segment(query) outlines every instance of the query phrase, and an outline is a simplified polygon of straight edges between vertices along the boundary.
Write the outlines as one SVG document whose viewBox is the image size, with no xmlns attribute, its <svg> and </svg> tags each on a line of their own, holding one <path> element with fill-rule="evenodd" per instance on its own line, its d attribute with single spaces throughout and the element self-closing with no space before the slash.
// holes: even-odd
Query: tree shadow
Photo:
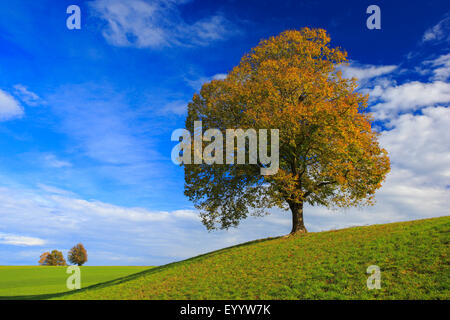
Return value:
<svg viewBox="0 0 450 320">
<path fill-rule="evenodd" d="M 183 260 L 174 262 L 161 266 L 156 267 L 136 273 L 112 280 L 88 286 L 81 289 L 57 293 L 31 295 L 9 296 L 0 296 L 0 300 L 43 300 L 60 298 L 74 294 L 81 293 L 85 291 L 117 285 L 141 277 L 164 271 L 183 263 L 206 259 L 204 258 L 211 257 L 220 253 L 231 249 L 250 245 L 252 244 L 264 242 L 277 239 L 282 237 L 269 237 L 271 238 L 260 239 L 247 242 L 224 248 L 196 256 Z"/>
</svg>

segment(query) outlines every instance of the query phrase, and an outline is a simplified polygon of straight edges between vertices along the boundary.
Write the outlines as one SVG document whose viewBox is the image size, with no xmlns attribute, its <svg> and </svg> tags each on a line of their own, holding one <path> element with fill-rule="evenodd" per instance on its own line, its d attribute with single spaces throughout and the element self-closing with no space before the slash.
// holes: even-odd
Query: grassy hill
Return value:
<svg viewBox="0 0 450 320">
<path fill-rule="evenodd" d="M 450 270 L 449 261 L 450 217 L 437 218 L 398 223 L 360 227 L 281 238 L 260 240 L 224 249 L 183 261 L 154 268 L 135 275 L 101 284 L 75 292 L 53 297 L 67 299 L 450 299 Z M 368 290 L 366 284 L 368 276 L 365 271 L 369 265 L 378 265 L 381 270 L 381 289 Z"/>
</svg>

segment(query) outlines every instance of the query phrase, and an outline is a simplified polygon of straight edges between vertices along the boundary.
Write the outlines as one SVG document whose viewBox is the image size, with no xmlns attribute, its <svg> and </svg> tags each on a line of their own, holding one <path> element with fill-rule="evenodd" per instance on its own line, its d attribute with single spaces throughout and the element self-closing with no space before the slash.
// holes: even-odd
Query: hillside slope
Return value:
<svg viewBox="0 0 450 320">
<path fill-rule="evenodd" d="M 364 227 L 360 227 L 281 238 L 261 240 L 224 249 L 183 261 L 151 269 L 130 278 L 118 280 L 58 297 L 65 299 L 450 299 L 450 270 L 449 261 L 450 217 L 446 217 Z M 371 265 L 378 265 L 381 270 L 381 290 L 368 290 L 366 268 Z"/>
</svg>

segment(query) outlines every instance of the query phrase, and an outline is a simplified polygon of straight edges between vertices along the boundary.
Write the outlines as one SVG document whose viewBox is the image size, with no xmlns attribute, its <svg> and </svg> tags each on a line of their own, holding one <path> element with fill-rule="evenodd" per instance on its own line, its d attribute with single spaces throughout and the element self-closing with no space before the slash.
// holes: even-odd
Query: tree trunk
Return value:
<svg viewBox="0 0 450 320">
<path fill-rule="evenodd" d="M 290 208 L 292 213 L 292 229 L 290 234 L 305 233 L 307 233 L 307 229 L 304 225 L 303 214 L 303 203 L 298 203 L 288 202 Z"/>
</svg>

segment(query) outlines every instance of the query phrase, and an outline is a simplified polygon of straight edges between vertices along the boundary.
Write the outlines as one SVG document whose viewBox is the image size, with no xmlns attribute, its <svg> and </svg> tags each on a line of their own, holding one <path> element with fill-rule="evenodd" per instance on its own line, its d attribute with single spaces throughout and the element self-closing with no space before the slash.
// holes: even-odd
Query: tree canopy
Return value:
<svg viewBox="0 0 450 320">
<path fill-rule="evenodd" d="M 40 257 L 39 264 L 45 266 L 65 266 L 67 265 L 63 255 L 61 251 L 55 250 L 54 250 L 50 252 L 52 253 L 47 252 L 43 253 Z"/>
<path fill-rule="evenodd" d="M 68 260 L 73 264 L 80 266 L 87 262 L 88 258 L 87 252 L 83 245 L 84 244 L 79 243 L 70 250 L 68 254 Z"/>
<path fill-rule="evenodd" d="M 305 203 L 330 207 L 346 207 L 373 204 L 375 191 L 379 188 L 390 168 L 390 161 L 386 151 L 378 145 L 378 134 L 372 127 L 372 118 L 367 109 L 368 96 L 357 92 L 357 79 L 344 79 L 339 69 L 347 60 L 347 53 L 339 47 L 330 47 L 330 38 L 325 30 L 304 28 L 299 31 L 289 30 L 261 42 L 241 59 L 240 63 L 229 72 L 226 78 L 205 83 L 199 93 L 194 95 L 188 106 L 186 129 L 193 131 L 194 121 L 201 121 L 204 129 L 215 128 L 224 133 L 228 129 L 279 129 L 279 169 L 276 174 L 261 176 L 260 171 L 262 164 L 184 164 L 185 176 L 185 193 L 200 211 L 203 222 L 208 229 L 225 228 L 236 225 L 250 214 L 257 215 L 267 214 L 269 208 L 278 207 L 291 210 L 293 223 L 292 232 L 306 232 L 303 220 L 303 207 Z"/>
</svg>

